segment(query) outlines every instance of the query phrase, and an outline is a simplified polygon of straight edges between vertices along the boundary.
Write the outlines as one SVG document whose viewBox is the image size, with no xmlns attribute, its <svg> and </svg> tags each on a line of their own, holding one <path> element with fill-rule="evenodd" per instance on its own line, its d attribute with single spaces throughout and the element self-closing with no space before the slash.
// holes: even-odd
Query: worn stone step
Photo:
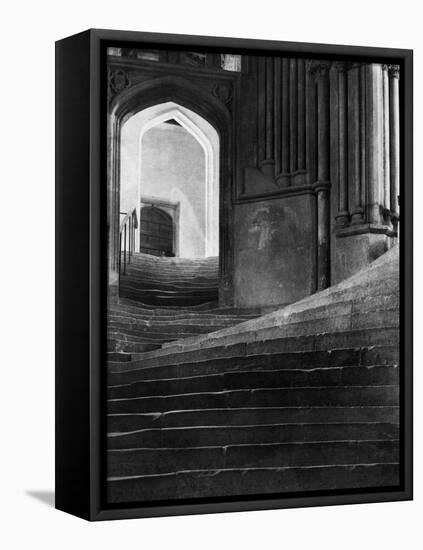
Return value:
<svg viewBox="0 0 423 550">
<path fill-rule="evenodd" d="M 177 312 L 208 312 L 217 310 L 218 306 L 217 300 L 213 300 L 208 302 L 205 302 L 198 304 L 183 306 L 176 306 L 169 304 L 163 304 L 158 307 L 157 305 L 153 305 L 148 303 L 144 303 L 140 300 L 133 300 L 128 297 L 119 296 L 119 304 L 136 308 L 149 309 L 154 312 L 163 312 L 163 313 L 172 311 Z"/>
<path fill-rule="evenodd" d="M 108 323 L 112 323 L 125 325 L 156 326 L 169 326 L 169 324 L 184 325 L 194 326 L 198 325 L 214 327 L 215 326 L 232 326 L 233 323 L 242 322 L 252 317 L 250 316 L 198 315 L 200 314 L 184 315 L 158 316 L 151 316 L 137 315 L 121 312 L 118 313 L 110 311 L 107 316 Z M 213 327 L 208 330 L 214 330 Z"/>
<path fill-rule="evenodd" d="M 359 489 L 369 487 L 381 487 L 398 486 L 400 481 L 400 471 L 399 464 L 363 464 L 352 466 L 347 465 L 281 468 L 238 470 L 200 471 L 184 471 L 164 476 L 142 477 L 123 479 L 109 478 L 107 485 L 107 500 L 113 503 L 158 501 L 162 500 L 185 499 L 203 497 L 224 497 L 246 495 L 280 494 L 341 489 Z"/>
<path fill-rule="evenodd" d="M 123 362 L 127 362 L 131 360 L 131 354 L 129 353 L 112 351 L 108 351 L 107 353 L 107 357 L 109 361 Z M 113 349 L 114 351 L 114 347 L 113 345 Z M 152 348 L 153 350 L 153 346 L 151 346 Z"/>
<path fill-rule="evenodd" d="M 108 336 L 107 341 L 107 352 L 108 360 L 118 364 L 122 364 L 122 359 L 121 354 L 123 353 L 129 356 L 127 360 L 123 361 L 127 364 L 129 364 L 133 352 L 142 353 L 162 348 L 160 342 L 145 339 L 144 341 L 132 342 L 128 342 L 124 340 L 119 340 Z"/>
<path fill-rule="evenodd" d="M 300 468 L 299 467 L 243 470 L 196 471 L 190 472 L 184 471 L 163 476 L 129 478 L 125 479 L 108 479 L 107 494 L 108 501 L 115 503 L 156 501 L 174 499 L 185 499 L 203 497 L 224 497 L 246 495 L 281 494 L 326 490 L 355 489 L 371 487 L 398 486 L 400 478 L 399 464 L 338 465 Z"/>
<path fill-rule="evenodd" d="M 119 333 L 128 337 L 132 336 L 137 337 L 158 337 L 162 341 L 170 335 L 172 339 L 183 337 L 186 334 L 194 334 L 201 335 L 213 329 L 210 325 L 194 324 L 177 324 L 157 325 L 153 324 L 148 326 L 142 324 L 109 322 L 107 326 L 108 331 L 112 333 Z M 225 324 L 221 322 L 220 326 L 225 326 Z"/>
<path fill-rule="evenodd" d="M 399 406 L 324 407 L 300 407 L 238 408 L 232 408 L 229 412 L 227 408 L 203 409 L 197 409 L 163 412 L 109 414 L 107 418 L 107 432 L 117 432 L 137 430 L 145 428 L 179 427 L 190 426 L 204 426 L 209 425 L 224 426 L 229 423 L 233 426 L 290 423 L 321 422 L 344 422 L 348 423 L 357 422 L 378 422 L 399 423 Z"/>
<path fill-rule="evenodd" d="M 228 468 L 250 468 L 300 466 L 313 466 L 340 463 L 344 464 L 397 462 L 399 458 L 399 441 L 392 440 L 384 441 L 371 441 L 358 440 L 353 441 L 278 443 L 255 445 L 237 445 L 172 449 L 171 453 L 168 448 L 154 449 L 149 448 L 112 450 L 107 450 L 108 477 L 123 476 L 163 474 L 185 470 L 194 470 L 198 468 L 213 470 Z"/>
<path fill-rule="evenodd" d="M 388 330 L 382 331 L 357 331 L 337 334 L 284 339 L 218 348 L 198 350 L 193 352 L 182 352 L 178 354 L 163 354 L 161 350 L 143 354 L 144 360 L 136 359 L 123 366 L 118 363 L 109 362 L 108 367 L 111 384 L 123 383 L 139 379 L 172 378 L 227 372 L 229 370 L 243 370 L 254 367 L 262 368 L 313 368 L 335 366 L 368 365 L 398 364 L 398 330 Z"/>
<path fill-rule="evenodd" d="M 291 423 L 291 424 L 239 426 L 213 426 L 145 429 L 129 432 L 109 433 L 107 443 L 108 449 L 145 448 L 170 448 L 237 445 L 242 444 L 260 444 L 282 442 L 329 441 L 362 439 L 367 440 L 381 440 L 398 439 L 399 433 L 398 424 L 382 423 L 309 423 L 303 424 Z"/>
<path fill-rule="evenodd" d="M 132 354 L 131 356 L 135 353 L 142 353 L 153 350 L 160 349 L 162 340 L 159 338 L 149 338 L 145 337 L 143 338 L 139 337 L 134 339 L 132 337 L 129 341 L 125 337 L 122 339 L 109 336 L 107 340 L 107 352 Z M 121 364 L 121 361 L 116 361 L 117 364 Z"/>
<path fill-rule="evenodd" d="M 369 301 L 365 299 L 345 301 L 300 311 L 276 318 L 276 314 L 265 315 L 256 319 L 245 321 L 236 327 L 223 328 L 207 336 L 196 337 L 180 342 L 180 347 L 187 349 L 194 349 L 202 346 L 203 341 L 208 347 L 218 345 L 227 345 L 245 341 L 285 337 L 304 334 L 312 334 L 318 332 L 329 332 L 379 327 L 399 327 L 399 312 L 398 295 L 389 294 L 388 296 L 380 296 L 378 300 Z M 178 343 L 172 343 L 169 347 L 176 351 Z"/>
<path fill-rule="evenodd" d="M 175 256 L 173 257 L 160 257 L 153 255 L 148 254 L 141 252 L 134 252 L 132 256 L 133 261 L 139 261 L 143 263 L 157 264 L 164 265 L 177 265 L 190 264 L 194 263 L 195 265 L 202 264 L 210 265 L 211 264 L 218 264 L 219 260 L 219 256 L 196 257 L 196 258 Z"/>
<path fill-rule="evenodd" d="M 246 330 L 246 324 L 251 325 L 250 321 L 237 325 L 239 332 L 235 332 L 231 326 L 231 333 L 226 335 L 226 327 L 207 335 L 197 336 L 165 346 L 172 352 L 183 350 L 190 351 L 207 347 L 226 346 L 244 342 L 250 342 L 264 340 L 277 339 L 295 336 L 299 337 L 303 335 L 328 333 L 361 329 L 384 328 L 399 328 L 399 313 L 397 309 L 364 313 L 355 313 L 337 314 L 329 312 L 323 318 L 300 320 L 267 328 Z"/>
<path fill-rule="evenodd" d="M 347 367 L 317 368 L 300 370 L 296 369 L 260 370 L 252 370 L 179 378 L 134 381 L 127 384 L 108 386 L 108 398 L 152 396 L 202 392 L 207 391 L 222 391 L 226 390 L 283 387 L 320 386 L 338 386 L 359 385 L 368 386 L 384 384 L 399 384 L 399 368 L 395 366 L 351 366 Z"/>
<path fill-rule="evenodd" d="M 185 324 L 176 322 L 159 324 L 153 323 L 146 324 L 142 323 L 128 323 L 112 321 L 109 321 L 107 325 L 107 329 L 117 332 L 122 332 L 129 335 L 132 334 L 136 335 L 161 334 L 171 334 L 175 335 L 189 333 L 202 334 L 206 331 L 213 330 L 214 327 L 224 326 L 225 322 L 216 322 L 213 324 L 209 323 L 204 325 L 201 323 L 189 323 Z"/>
<path fill-rule="evenodd" d="M 125 310 L 117 311 L 110 309 L 108 315 L 108 319 L 124 322 L 156 323 L 165 325 L 170 322 L 187 323 L 203 323 L 205 324 L 222 323 L 234 321 L 242 321 L 244 322 L 252 319 L 253 315 L 229 315 L 219 314 L 219 315 L 207 312 L 203 313 L 185 313 L 175 314 L 172 312 L 166 315 L 147 315 L 129 312 Z"/>
<path fill-rule="evenodd" d="M 230 329 L 223 329 L 219 334 L 212 335 L 213 339 L 225 337 L 220 343 L 240 342 L 251 337 L 253 332 L 260 338 L 277 336 L 280 327 L 302 319 L 306 320 L 320 315 L 323 323 L 330 324 L 333 317 L 332 312 L 337 309 L 350 308 L 351 322 L 351 327 L 358 327 L 384 325 L 384 316 L 388 313 L 376 315 L 376 311 L 396 311 L 396 318 L 393 323 L 398 324 L 399 293 L 398 276 L 398 250 L 388 254 L 392 261 L 381 260 L 362 272 L 335 286 L 258 319 L 243 326 L 238 326 L 236 330 Z M 207 346 L 212 346 L 211 338 L 207 337 Z M 266 329 L 268 333 L 259 334 Z M 248 334 L 240 334 L 241 331 Z M 323 329 L 328 330 L 328 326 Z"/>
<path fill-rule="evenodd" d="M 218 289 L 217 285 L 208 287 L 197 286 L 193 284 L 184 288 L 178 287 L 175 285 L 165 285 L 155 284 L 150 286 L 138 284 L 138 286 L 135 281 L 124 279 L 121 283 L 120 288 L 129 291 L 135 290 L 141 294 L 152 295 L 156 295 L 162 297 L 167 297 L 171 298 L 188 296 L 189 297 L 201 296 L 203 295 L 207 296 L 216 294 Z"/>
<path fill-rule="evenodd" d="M 180 364 L 195 361 L 201 361 L 226 357 L 245 356 L 260 354 L 269 354 L 289 351 L 326 350 L 394 344 L 399 342 L 399 329 L 395 328 L 353 330 L 277 338 L 241 342 L 236 344 L 221 346 L 202 347 L 194 350 L 180 350 L 176 353 L 168 349 L 164 349 L 149 354 L 135 355 L 130 367 L 133 368 L 171 364 Z M 113 372 L 113 365 L 109 366 Z"/>
<path fill-rule="evenodd" d="M 205 303 L 190 307 L 182 307 L 163 306 L 159 308 L 141 302 L 119 297 L 119 303 L 115 304 L 111 304 L 111 307 L 123 307 L 129 311 L 149 311 L 155 314 L 163 314 L 178 313 L 215 314 L 235 314 L 239 313 L 244 314 L 255 314 L 259 315 L 262 313 L 262 309 L 257 307 L 241 308 L 237 308 L 219 307 L 216 301 Z"/>
<path fill-rule="evenodd" d="M 339 349 L 331 351 L 318 350 L 285 352 L 280 353 L 251 355 L 247 357 L 243 356 L 227 357 L 194 361 L 183 364 L 167 364 L 133 369 L 133 360 L 124 365 L 114 363 L 114 370 L 108 373 L 108 385 L 115 385 L 124 384 L 139 380 L 181 378 L 196 376 L 202 376 L 232 372 L 244 371 L 247 369 L 264 371 L 269 370 L 282 369 L 297 370 L 351 366 L 398 365 L 399 355 L 398 346 L 388 346 L 374 346 L 367 348 Z"/>
<path fill-rule="evenodd" d="M 186 328 L 183 330 L 178 329 L 174 332 L 166 331 L 162 329 L 148 331 L 146 330 L 126 330 L 121 327 L 113 326 L 114 325 L 108 327 L 108 333 L 110 338 L 132 342 L 147 341 L 158 342 L 162 343 L 168 339 L 173 339 L 178 338 L 185 334 L 189 335 L 195 332 Z"/>
<path fill-rule="evenodd" d="M 138 270 L 129 269 L 126 274 L 121 274 L 121 286 L 128 282 L 132 285 L 141 288 L 172 289 L 179 290 L 189 290 L 194 288 L 205 289 L 214 289 L 218 287 L 218 277 L 214 274 L 210 276 L 205 275 L 207 274 L 188 277 L 176 277 L 173 275 L 169 277 L 166 277 L 161 274 L 147 274 L 142 270 Z"/>
<path fill-rule="evenodd" d="M 150 293 L 146 293 L 135 290 L 121 289 L 121 295 L 135 300 L 139 299 L 141 302 L 159 306 L 167 305 L 180 306 L 192 306 L 203 303 L 203 302 L 212 300 L 217 296 L 217 292 L 214 294 L 200 295 L 196 294 L 191 296 L 180 296 L 179 294 L 172 297 L 160 295 L 154 295 Z"/>
<path fill-rule="evenodd" d="M 129 413 L 180 410 L 198 408 L 218 408 L 261 407 L 288 406 L 338 406 L 399 405 L 399 391 L 397 385 L 385 385 L 383 386 L 357 386 L 282 388 L 225 391 L 221 392 L 203 392 L 199 393 L 162 396 L 108 399 L 108 413 Z"/>
</svg>

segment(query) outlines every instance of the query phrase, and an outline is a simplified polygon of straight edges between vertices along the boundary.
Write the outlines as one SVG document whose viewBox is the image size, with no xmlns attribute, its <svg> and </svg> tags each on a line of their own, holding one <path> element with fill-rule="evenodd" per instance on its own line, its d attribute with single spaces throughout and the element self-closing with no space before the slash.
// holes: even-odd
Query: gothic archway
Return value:
<svg viewBox="0 0 423 550">
<path fill-rule="evenodd" d="M 232 198 L 232 168 L 233 164 L 232 125 L 231 116 L 226 106 L 210 93 L 180 77 L 174 76 L 151 79 L 126 89 L 114 97 L 110 105 L 108 132 L 108 184 L 109 270 L 109 284 L 118 284 L 119 245 L 120 161 L 120 139 L 123 123 L 136 113 L 159 104 L 174 103 L 197 114 L 214 127 L 219 137 L 220 144 L 219 157 L 219 219 L 220 223 L 219 238 L 220 277 L 219 290 L 219 300 L 222 305 L 233 305 L 233 288 L 232 279 L 233 275 Z"/>
<path fill-rule="evenodd" d="M 205 189 L 205 256 L 219 256 L 218 228 L 219 218 L 219 171 L 220 151 L 219 136 L 215 128 L 201 116 L 186 108 L 173 102 L 166 102 L 149 107 L 133 115 L 122 124 L 121 137 L 125 142 L 125 136 L 137 135 L 138 139 L 136 152 L 133 139 L 130 153 L 121 152 L 121 164 L 120 168 L 121 186 L 123 181 L 130 180 L 132 184 L 138 191 L 134 204 L 130 205 L 139 208 L 141 195 L 146 193 L 141 189 L 141 168 L 142 162 L 138 163 L 137 173 L 133 170 L 125 171 L 125 163 L 129 163 L 129 159 L 136 154 L 142 160 L 142 150 L 143 136 L 151 129 L 168 120 L 174 120 L 192 136 L 199 144 L 204 153 L 205 165 L 204 177 Z M 137 181 L 133 181 L 136 173 Z M 127 204 L 123 210 L 127 210 Z"/>
</svg>

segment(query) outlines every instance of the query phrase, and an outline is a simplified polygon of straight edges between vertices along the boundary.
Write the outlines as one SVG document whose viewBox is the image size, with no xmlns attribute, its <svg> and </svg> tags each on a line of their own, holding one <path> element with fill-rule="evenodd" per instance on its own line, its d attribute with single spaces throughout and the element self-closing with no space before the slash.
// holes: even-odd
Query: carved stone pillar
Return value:
<svg viewBox="0 0 423 550">
<path fill-rule="evenodd" d="M 398 201 L 400 176 L 399 167 L 400 146 L 399 127 L 399 66 L 395 65 L 391 65 L 389 69 L 390 105 L 390 208 L 394 225 L 398 221 L 399 209 Z"/>
<path fill-rule="evenodd" d="M 339 63 L 335 66 L 338 72 L 338 154 L 338 212 L 336 216 L 336 221 L 338 225 L 342 226 L 347 224 L 349 220 L 348 199 L 348 121 L 347 98 L 347 67 L 346 63 Z"/>
<path fill-rule="evenodd" d="M 319 63 L 314 69 L 317 81 L 317 181 L 312 185 L 317 196 L 317 290 L 321 290 L 330 286 L 330 203 L 329 198 L 330 192 L 330 167 L 329 156 L 330 138 L 329 131 L 330 127 L 329 114 L 329 63 Z"/>
<path fill-rule="evenodd" d="M 364 181 L 362 181 L 361 160 L 364 146 L 361 139 L 361 88 L 360 75 L 361 65 L 356 63 L 350 66 L 348 73 L 348 178 L 351 195 L 350 207 L 351 211 L 351 224 L 361 224 L 364 220 L 364 211 L 362 201 L 362 185 L 364 185 Z"/>
<path fill-rule="evenodd" d="M 264 65 L 265 77 L 265 94 L 264 98 L 265 102 L 265 142 L 264 153 L 265 157 L 261 164 L 261 168 L 264 174 L 273 178 L 275 169 L 274 146 L 274 126 L 275 116 L 274 112 L 275 108 L 274 99 L 274 57 L 266 57 Z"/>
<path fill-rule="evenodd" d="M 291 59 L 290 62 L 289 92 L 290 102 L 290 172 L 291 174 L 295 172 L 297 168 L 297 98 L 297 59 Z"/>
<path fill-rule="evenodd" d="M 390 128 L 389 85 L 388 65 L 382 65 L 383 98 L 383 184 L 382 203 L 385 223 L 390 222 L 390 180 L 391 182 L 390 173 Z"/>
<path fill-rule="evenodd" d="M 317 290 L 322 290 L 330 286 L 330 182 L 316 182 L 313 187 L 317 197 Z"/>
<path fill-rule="evenodd" d="M 270 172 L 273 176 L 274 156 L 274 57 L 267 57 L 266 60 L 266 145 L 265 149 L 266 157 L 265 162 L 271 166 Z"/>
<path fill-rule="evenodd" d="M 289 91 L 289 58 L 282 58 L 282 104 L 281 108 L 282 112 L 281 158 L 281 171 L 282 175 L 287 175 L 290 171 L 290 114 Z"/>
<path fill-rule="evenodd" d="M 368 159 L 368 201 L 367 210 L 369 223 L 376 225 L 380 223 L 380 198 L 382 194 L 383 172 L 383 101 L 383 91 L 382 68 L 381 64 L 369 64 L 367 68 L 367 76 L 368 88 L 367 92 L 368 114 L 368 145 L 367 149 Z"/>
<path fill-rule="evenodd" d="M 305 146 L 306 132 L 305 130 L 306 126 L 305 115 L 306 110 L 305 99 L 306 92 L 305 87 L 305 62 L 301 59 L 297 60 L 298 98 L 298 103 L 297 122 L 298 126 L 297 137 L 297 170 L 306 170 L 306 144 Z"/>
</svg>

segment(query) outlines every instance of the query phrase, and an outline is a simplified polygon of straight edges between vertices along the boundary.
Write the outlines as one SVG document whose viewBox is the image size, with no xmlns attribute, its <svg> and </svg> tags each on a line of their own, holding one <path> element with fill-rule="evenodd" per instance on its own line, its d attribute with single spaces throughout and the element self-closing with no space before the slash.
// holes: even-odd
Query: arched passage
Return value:
<svg viewBox="0 0 423 550">
<path fill-rule="evenodd" d="M 219 159 L 220 155 L 219 136 L 215 128 L 206 120 L 192 110 L 172 102 L 166 102 L 149 107 L 135 114 L 126 120 L 122 126 L 120 141 L 120 167 L 119 172 L 121 195 L 121 210 L 128 211 L 135 207 L 139 212 L 142 196 L 147 194 L 142 187 L 143 138 L 148 131 L 166 121 L 173 119 L 192 136 L 200 145 L 204 153 L 205 165 L 204 181 L 205 189 L 205 256 L 219 256 Z M 126 199 L 122 201 L 124 193 Z"/>
<path fill-rule="evenodd" d="M 130 87 L 117 95 L 110 104 L 108 132 L 108 216 L 109 284 L 116 287 L 118 283 L 119 250 L 120 162 L 120 145 L 122 129 L 126 121 L 136 114 L 153 107 L 171 102 L 179 107 L 178 115 L 188 127 L 190 123 L 181 115 L 186 115 L 185 109 L 203 119 L 216 131 L 219 139 L 218 169 L 219 183 L 219 300 L 222 305 L 233 305 L 233 268 L 232 171 L 233 167 L 232 156 L 232 117 L 227 107 L 210 93 L 179 76 L 172 76 L 152 79 Z M 116 294 L 112 288 L 109 293 Z M 196 123 L 197 130 L 202 128 Z"/>
</svg>

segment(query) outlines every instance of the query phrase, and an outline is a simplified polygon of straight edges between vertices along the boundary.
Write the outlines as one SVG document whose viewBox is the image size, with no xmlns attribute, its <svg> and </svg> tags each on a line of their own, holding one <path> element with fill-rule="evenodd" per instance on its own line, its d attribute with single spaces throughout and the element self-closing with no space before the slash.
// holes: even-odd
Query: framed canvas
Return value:
<svg viewBox="0 0 423 550">
<path fill-rule="evenodd" d="M 56 42 L 56 505 L 58 509 L 92 520 L 403 500 L 412 499 L 412 51 L 406 50 L 96 30 L 90 30 Z"/>
</svg>

